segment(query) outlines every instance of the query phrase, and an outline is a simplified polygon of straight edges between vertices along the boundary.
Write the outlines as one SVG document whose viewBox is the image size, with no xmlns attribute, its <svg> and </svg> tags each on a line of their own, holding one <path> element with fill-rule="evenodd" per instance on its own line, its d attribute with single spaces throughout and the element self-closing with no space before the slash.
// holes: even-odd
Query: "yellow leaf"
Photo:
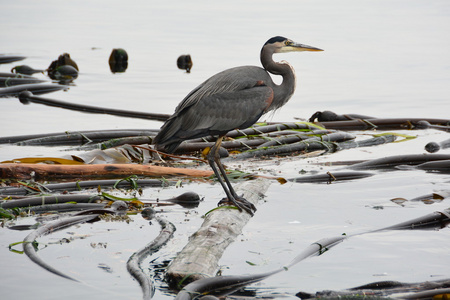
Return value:
<svg viewBox="0 0 450 300">
<path fill-rule="evenodd" d="M 211 149 L 210 147 L 206 147 L 202 152 L 201 154 L 203 158 L 206 158 L 209 153 Z"/>
<path fill-rule="evenodd" d="M 276 180 L 281 184 L 283 184 L 287 183 L 287 180 L 286 179 L 282 177 L 278 177 Z"/>
<path fill-rule="evenodd" d="M 51 164 L 75 165 L 85 164 L 81 162 L 68 159 L 51 157 L 29 157 L 27 158 L 23 158 L 13 159 L 9 161 L 4 161 L 0 163 L 23 163 L 36 164 L 40 163 Z"/>
</svg>

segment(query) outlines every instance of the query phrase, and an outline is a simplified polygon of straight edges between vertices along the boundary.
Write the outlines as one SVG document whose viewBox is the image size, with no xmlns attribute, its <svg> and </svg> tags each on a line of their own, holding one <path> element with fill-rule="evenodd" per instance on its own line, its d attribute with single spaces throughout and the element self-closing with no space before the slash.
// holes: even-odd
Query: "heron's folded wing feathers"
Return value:
<svg viewBox="0 0 450 300">
<path fill-rule="evenodd" d="M 183 138 L 187 138 L 188 133 L 193 131 L 197 135 L 204 131 L 204 135 L 215 134 L 224 134 L 233 129 L 250 127 L 253 124 L 265 113 L 273 98 L 273 89 L 267 86 L 255 86 L 255 87 L 233 92 L 218 93 L 204 98 L 178 115 L 178 119 L 180 119 L 181 123 L 180 131 L 182 131 Z"/>
</svg>

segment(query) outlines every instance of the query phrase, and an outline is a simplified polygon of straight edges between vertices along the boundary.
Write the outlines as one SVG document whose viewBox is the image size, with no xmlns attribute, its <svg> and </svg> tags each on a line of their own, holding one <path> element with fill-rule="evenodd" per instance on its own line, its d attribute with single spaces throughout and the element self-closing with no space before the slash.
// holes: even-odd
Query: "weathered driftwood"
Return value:
<svg viewBox="0 0 450 300">
<path fill-rule="evenodd" d="M 179 288 L 180 283 L 184 285 L 190 282 L 203 278 L 214 276 L 217 271 L 219 261 L 224 251 L 235 239 L 242 231 L 242 229 L 251 217 L 248 213 L 242 212 L 236 209 L 225 207 L 214 210 L 208 213 L 200 229 L 191 236 L 188 243 L 171 263 L 167 270 L 167 277 L 169 284 L 175 288 Z M 263 179 L 258 179 L 245 182 L 236 186 L 236 190 L 238 194 L 243 193 L 243 197 L 255 205 L 268 188 L 270 181 Z"/>
<path fill-rule="evenodd" d="M 42 180 L 60 178 L 78 178 L 82 177 L 83 179 L 92 178 L 117 178 L 134 175 L 150 177 L 173 176 L 210 177 L 213 173 L 211 170 L 201 170 L 181 168 L 175 168 L 149 165 L 129 164 L 107 164 L 85 165 L 61 165 L 39 164 L 23 164 L 7 163 L 5 164 L 0 164 L 0 178 L 31 179 Z"/>
</svg>

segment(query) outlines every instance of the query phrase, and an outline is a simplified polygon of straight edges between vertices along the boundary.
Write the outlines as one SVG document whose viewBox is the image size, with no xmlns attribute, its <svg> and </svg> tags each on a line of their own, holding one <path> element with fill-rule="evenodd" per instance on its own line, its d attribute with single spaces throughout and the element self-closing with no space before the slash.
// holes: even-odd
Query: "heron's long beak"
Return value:
<svg viewBox="0 0 450 300">
<path fill-rule="evenodd" d="M 296 43 L 292 43 L 291 45 L 283 47 L 281 50 L 281 52 L 285 52 L 302 51 L 325 51 L 319 48 L 318 48 L 303 44 Z"/>
</svg>

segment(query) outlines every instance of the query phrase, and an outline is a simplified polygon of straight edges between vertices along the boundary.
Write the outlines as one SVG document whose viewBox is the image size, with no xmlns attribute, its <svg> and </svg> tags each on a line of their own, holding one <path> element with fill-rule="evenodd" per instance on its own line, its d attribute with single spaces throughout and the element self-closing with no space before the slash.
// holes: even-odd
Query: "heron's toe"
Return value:
<svg viewBox="0 0 450 300">
<path fill-rule="evenodd" d="M 256 209 L 255 205 L 250 202 L 241 196 L 239 196 L 233 199 L 225 198 L 224 198 L 217 204 L 220 205 L 233 205 L 237 207 L 240 211 L 244 210 L 252 216 L 253 216 L 257 209 Z"/>
</svg>

